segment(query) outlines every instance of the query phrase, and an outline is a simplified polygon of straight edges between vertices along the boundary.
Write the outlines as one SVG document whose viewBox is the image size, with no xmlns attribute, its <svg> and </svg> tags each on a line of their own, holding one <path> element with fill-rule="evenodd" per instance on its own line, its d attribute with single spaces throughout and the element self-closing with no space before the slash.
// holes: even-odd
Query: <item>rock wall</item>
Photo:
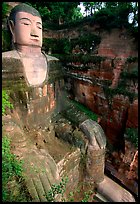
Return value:
<svg viewBox="0 0 140 204">
<path fill-rule="evenodd" d="M 107 58 L 98 65 L 93 64 L 89 65 L 91 69 L 90 68 L 86 71 L 78 71 L 81 64 L 73 63 L 72 66 L 74 67 L 73 71 L 68 71 L 66 75 L 67 75 L 66 86 L 71 87 L 69 93 L 70 93 L 70 97 L 76 100 L 85 105 L 93 111 L 99 115 L 100 123 L 104 130 L 108 138 L 113 145 L 118 146 L 124 146 L 123 136 L 125 127 L 132 128 L 138 128 L 138 105 L 137 98 L 134 98 L 131 102 L 127 97 L 120 94 L 115 96 L 112 100 L 112 105 L 111 110 L 109 106 L 109 102 L 106 98 L 103 87 L 103 82 L 109 82 L 108 88 L 109 87 L 113 89 L 118 88 L 118 84 L 121 80 L 121 73 L 125 71 L 130 72 L 137 69 L 138 65 L 137 61 L 129 63 L 127 61 L 128 58 L 133 58 L 138 57 L 137 43 L 133 37 L 129 33 L 126 29 L 113 29 L 110 31 L 101 30 L 98 25 L 91 26 L 87 24 L 80 29 L 79 28 L 73 29 L 67 29 L 53 32 L 49 31 L 44 31 L 44 38 L 56 38 L 60 39 L 66 36 L 70 39 L 78 38 L 79 35 L 84 35 L 89 32 L 101 36 L 101 42 L 98 46 L 96 50 L 96 54 L 93 53 L 93 56 L 101 56 Z M 137 78 L 134 83 L 133 80 L 126 79 L 127 83 L 127 90 L 133 93 L 138 93 L 138 83 Z"/>
<path fill-rule="evenodd" d="M 126 58 L 130 56 L 138 56 L 138 53 L 136 47 L 136 43 L 134 43 L 134 39 L 133 37 L 129 35 L 128 31 L 125 29 L 112 29 L 110 33 L 106 31 L 102 32 L 101 35 L 102 40 L 99 46 L 98 50 L 98 54 L 101 56 L 107 56 L 113 58 L 117 58 L 115 57 L 122 58 L 120 59 Z"/>
<path fill-rule="evenodd" d="M 81 35 L 82 36 L 87 34 L 88 33 L 92 33 L 101 37 L 101 43 L 99 44 L 98 51 L 98 55 L 101 56 L 106 56 L 112 58 L 117 58 L 115 57 L 122 58 L 126 58 L 130 56 L 138 56 L 138 51 L 137 46 L 138 42 L 130 35 L 127 29 L 123 28 L 120 29 L 116 28 L 115 28 L 110 31 L 101 30 L 99 25 L 91 25 L 87 23 L 88 24 L 83 24 L 83 26 L 69 29 L 57 30 L 59 31 L 46 29 L 43 32 L 43 38 L 52 38 L 61 39 L 66 37 L 66 35 L 69 40 L 77 38 Z"/>
<path fill-rule="evenodd" d="M 72 72 L 71 75 L 71 80 L 69 83 L 71 84 L 71 88 L 69 92 L 71 98 L 85 105 L 91 110 L 95 113 L 99 115 L 100 124 L 104 130 L 110 143 L 118 148 L 124 148 L 124 141 L 123 137 L 126 126 L 128 128 L 137 128 L 138 126 L 138 100 L 136 99 L 131 103 L 128 98 L 129 97 L 117 94 L 112 98 L 111 106 L 104 93 L 103 87 L 99 84 L 94 84 L 94 81 L 95 75 L 104 79 L 106 79 L 110 78 L 113 73 L 105 74 L 102 72 L 95 70 L 97 71 L 86 71 L 88 72 L 77 71 L 77 78 L 75 78 L 75 76 L 76 72 L 74 72 L 72 77 Z M 88 80 L 87 76 L 89 76 Z"/>
</svg>

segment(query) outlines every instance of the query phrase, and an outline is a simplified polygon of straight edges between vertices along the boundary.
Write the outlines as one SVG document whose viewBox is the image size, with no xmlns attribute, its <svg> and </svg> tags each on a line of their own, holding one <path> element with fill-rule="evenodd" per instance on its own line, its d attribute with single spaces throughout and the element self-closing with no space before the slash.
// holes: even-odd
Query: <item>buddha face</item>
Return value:
<svg viewBox="0 0 140 204">
<path fill-rule="evenodd" d="M 41 18 L 37 16 L 33 16 L 32 14 L 25 12 L 18 12 L 16 15 L 15 21 L 15 25 L 12 20 L 10 23 L 10 27 L 13 37 L 13 41 L 18 44 L 28 46 L 33 46 L 42 47 L 42 22 Z"/>
</svg>

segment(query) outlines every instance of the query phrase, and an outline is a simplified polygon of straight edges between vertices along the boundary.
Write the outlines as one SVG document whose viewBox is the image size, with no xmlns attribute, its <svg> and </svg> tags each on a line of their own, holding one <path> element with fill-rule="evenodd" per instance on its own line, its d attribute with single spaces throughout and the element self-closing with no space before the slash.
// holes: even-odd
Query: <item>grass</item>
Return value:
<svg viewBox="0 0 140 204">
<path fill-rule="evenodd" d="M 83 112 L 91 119 L 95 121 L 97 121 L 98 117 L 98 115 L 94 113 L 88 108 L 80 103 L 76 101 L 72 100 L 72 102 L 79 110 Z"/>
</svg>

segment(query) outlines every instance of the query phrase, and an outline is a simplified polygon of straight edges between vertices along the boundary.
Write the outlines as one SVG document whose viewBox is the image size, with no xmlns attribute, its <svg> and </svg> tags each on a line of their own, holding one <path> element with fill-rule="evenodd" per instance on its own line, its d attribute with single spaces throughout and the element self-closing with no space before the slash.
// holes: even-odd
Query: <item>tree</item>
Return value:
<svg viewBox="0 0 140 204">
<path fill-rule="evenodd" d="M 40 13 L 42 17 L 43 21 L 49 20 L 50 21 L 59 25 L 60 23 L 64 22 L 68 23 L 70 21 L 75 20 L 81 17 L 80 8 L 79 10 L 78 5 L 80 5 L 80 2 L 48 2 L 43 1 L 39 2 L 25 2 L 31 5 L 37 9 Z"/>
<path fill-rule="evenodd" d="M 83 2 L 83 6 L 85 7 L 86 17 L 88 16 L 88 12 L 90 9 L 90 7 L 89 2 Z"/>
<path fill-rule="evenodd" d="M 132 4 L 132 11 L 131 16 L 133 13 L 132 21 L 132 25 L 135 26 L 133 27 L 138 26 L 138 2 L 131 2 Z"/>
<path fill-rule="evenodd" d="M 85 7 L 86 16 L 88 16 L 88 11 L 90 15 L 93 16 L 93 15 L 96 10 L 100 10 L 102 8 L 103 4 L 103 2 L 83 2 L 83 6 Z"/>
<path fill-rule="evenodd" d="M 7 17 L 7 13 L 9 9 L 9 7 L 7 3 L 6 2 L 2 2 L 2 20 Z"/>
</svg>

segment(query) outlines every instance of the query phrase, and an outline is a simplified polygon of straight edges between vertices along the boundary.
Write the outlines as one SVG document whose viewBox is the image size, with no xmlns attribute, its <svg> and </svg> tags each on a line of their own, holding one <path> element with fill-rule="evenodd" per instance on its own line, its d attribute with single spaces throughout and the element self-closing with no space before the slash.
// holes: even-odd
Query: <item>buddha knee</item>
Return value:
<svg viewBox="0 0 140 204">
<path fill-rule="evenodd" d="M 80 124 L 80 127 L 83 132 L 84 132 L 85 136 L 88 140 L 87 152 L 86 159 L 86 179 L 88 182 L 95 183 L 100 183 L 104 178 L 104 174 L 105 156 L 106 138 L 104 133 L 100 125 L 96 122 L 90 119 L 89 119 Z"/>
</svg>

